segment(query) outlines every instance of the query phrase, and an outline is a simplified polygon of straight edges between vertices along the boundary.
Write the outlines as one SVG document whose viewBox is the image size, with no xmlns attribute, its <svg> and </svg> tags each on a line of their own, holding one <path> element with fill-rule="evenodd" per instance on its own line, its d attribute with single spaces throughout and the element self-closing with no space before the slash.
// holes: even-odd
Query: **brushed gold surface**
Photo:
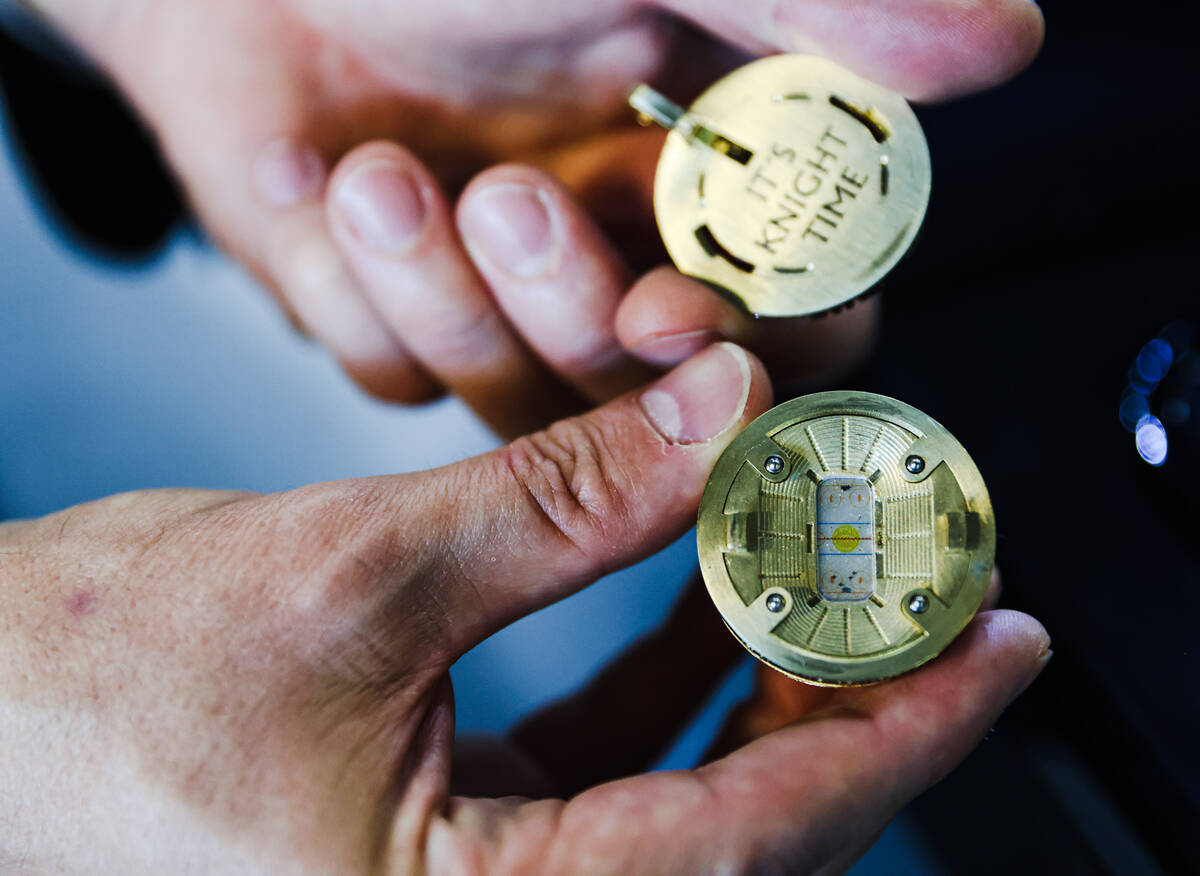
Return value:
<svg viewBox="0 0 1200 876">
<path fill-rule="evenodd" d="M 822 685 L 868 684 L 902 674 L 936 657 L 958 634 L 978 610 L 991 576 L 995 540 L 994 516 L 983 479 L 965 450 L 938 422 L 912 407 L 884 396 L 854 392 L 826 392 L 791 400 L 763 414 L 739 434 L 716 463 L 701 500 L 697 533 L 701 570 L 710 595 L 731 632 L 759 659 L 796 679 Z M 873 514 L 863 514 L 862 538 L 848 536 L 844 527 L 825 539 L 816 504 L 821 484 L 870 485 Z M 867 587 L 844 595 L 819 587 L 822 563 L 844 564 L 837 551 L 862 550 L 864 562 L 872 563 Z M 915 455 L 925 463 L 920 472 L 910 472 L 905 464 Z M 909 604 L 920 593 L 928 608 L 915 613 Z"/>
<path fill-rule="evenodd" d="M 868 292 L 908 250 L 921 226 L 930 193 L 930 161 L 925 137 L 905 99 L 824 59 L 799 55 L 777 55 L 747 64 L 712 85 L 685 112 L 649 87 L 641 85 L 629 99 L 642 118 L 671 128 L 656 173 L 654 199 L 657 222 L 669 254 L 680 270 L 726 291 L 758 316 L 796 316 L 826 311 Z"/>
</svg>

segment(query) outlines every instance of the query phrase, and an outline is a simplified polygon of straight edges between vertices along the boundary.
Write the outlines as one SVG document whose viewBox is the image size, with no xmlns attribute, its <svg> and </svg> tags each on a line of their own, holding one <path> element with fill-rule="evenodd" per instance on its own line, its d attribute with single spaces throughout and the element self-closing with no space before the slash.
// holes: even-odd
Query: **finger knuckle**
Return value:
<svg viewBox="0 0 1200 876">
<path fill-rule="evenodd" d="M 410 338 L 413 346 L 422 350 L 428 360 L 438 362 L 441 368 L 450 371 L 478 368 L 478 362 L 495 360 L 501 339 L 508 337 L 508 331 L 500 314 L 485 301 L 461 301 L 444 307 L 433 308 L 423 314 L 415 314 L 406 330 L 406 337 Z"/>
<path fill-rule="evenodd" d="M 349 370 L 352 376 L 364 390 L 377 399 L 402 406 L 415 407 L 427 404 L 444 397 L 446 393 L 444 388 L 425 375 L 416 373 L 412 368 L 397 369 L 390 371 L 381 368 L 373 370 L 359 367 Z"/>
<path fill-rule="evenodd" d="M 543 431 L 516 441 L 507 448 L 502 457 L 509 471 L 528 495 L 535 509 L 549 526 L 584 553 L 592 556 L 606 554 L 629 531 L 635 484 L 627 465 L 611 450 L 619 441 L 601 424 L 586 418 L 574 418 L 558 423 Z"/>
</svg>

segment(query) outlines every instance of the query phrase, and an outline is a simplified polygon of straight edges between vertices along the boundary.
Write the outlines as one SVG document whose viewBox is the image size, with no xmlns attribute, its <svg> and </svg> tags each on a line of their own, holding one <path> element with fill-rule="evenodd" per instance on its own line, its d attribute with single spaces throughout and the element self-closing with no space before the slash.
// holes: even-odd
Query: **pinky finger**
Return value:
<svg viewBox="0 0 1200 876">
<path fill-rule="evenodd" d="M 716 340 L 731 340 L 750 349 L 764 361 L 776 382 L 784 388 L 796 384 L 835 380 L 861 363 L 869 352 L 878 329 L 879 313 L 878 296 L 857 303 L 838 313 L 814 317 L 755 319 L 728 299 L 698 281 L 668 268 L 659 268 L 642 278 L 625 297 L 616 316 L 617 333 L 622 345 L 643 361 L 668 368 Z"/>
</svg>

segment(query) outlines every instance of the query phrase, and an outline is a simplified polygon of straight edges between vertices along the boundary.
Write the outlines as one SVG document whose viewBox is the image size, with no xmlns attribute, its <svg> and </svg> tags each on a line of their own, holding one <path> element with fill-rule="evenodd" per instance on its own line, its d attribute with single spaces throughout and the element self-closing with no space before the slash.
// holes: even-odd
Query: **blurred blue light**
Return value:
<svg viewBox="0 0 1200 876">
<path fill-rule="evenodd" d="M 1135 445 L 1140 456 L 1148 463 L 1155 466 L 1162 465 L 1167 456 L 1168 448 L 1168 440 L 1166 432 L 1161 422 L 1154 416 L 1146 415 L 1138 422 L 1135 433 Z"/>
<path fill-rule="evenodd" d="M 1145 395 L 1131 387 L 1126 390 L 1121 400 L 1119 411 L 1119 416 L 1122 424 L 1128 432 L 1133 432 L 1139 422 L 1149 411 L 1149 402 Z"/>
<path fill-rule="evenodd" d="M 1135 364 L 1137 375 L 1148 384 L 1155 387 L 1165 377 L 1173 361 L 1174 355 L 1171 345 L 1161 338 L 1155 338 L 1147 343 L 1139 353 Z"/>
<path fill-rule="evenodd" d="M 1137 360 L 1135 360 L 1128 369 L 1127 379 L 1129 388 L 1146 395 L 1151 394 L 1157 387 L 1157 383 L 1145 379 L 1140 373 Z"/>
</svg>

